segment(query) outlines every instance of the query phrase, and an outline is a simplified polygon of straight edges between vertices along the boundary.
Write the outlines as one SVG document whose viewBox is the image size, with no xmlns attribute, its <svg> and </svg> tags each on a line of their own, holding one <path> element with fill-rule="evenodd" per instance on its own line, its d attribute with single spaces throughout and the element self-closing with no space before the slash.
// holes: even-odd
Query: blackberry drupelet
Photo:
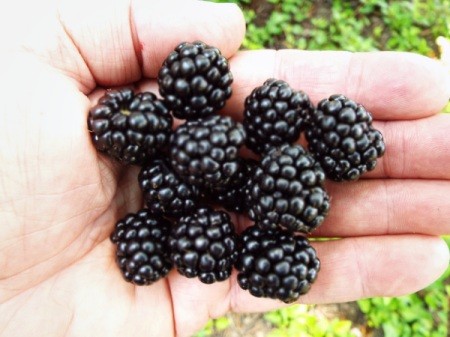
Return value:
<svg viewBox="0 0 450 337">
<path fill-rule="evenodd" d="M 170 232 L 170 222 L 165 219 L 152 216 L 148 210 L 144 209 L 137 213 L 128 215 L 116 223 L 114 232 L 111 235 L 111 241 L 117 245 L 116 258 L 117 263 L 126 281 L 130 282 L 137 285 L 149 285 L 166 276 L 172 267 L 168 251 L 168 236 Z"/>
<path fill-rule="evenodd" d="M 302 146 L 286 144 L 280 147 L 271 149 L 262 159 L 260 165 L 256 168 L 250 184 L 249 192 L 247 196 L 250 207 L 249 214 L 250 218 L 254 220 L 257 225 L 265 229 L 280 226 L 292 231 L 300 231 L 308 234 L 321 224 L 328 213 L 330 205 L 329 197 L 324 188 L 325 174 L 320 166 L 311 155 L 304 150 Z"/>
<path fill-rule="evenodd" d="M 179 273 L 189 278 L 198 277 L 201 282 L 208 284 L 218 281 L 226 280 L 231 274 L 232 269 L 237 257 L 237 250 L 235 229 L 229 215 L 223 211 L 216 211 L 208 207 L 202 207 L 191 215 L 181 217 L 177 226 L 172 229 L 169 241 L 171 255 L 171 259 Z"/>
<path fill-rule="evenodd" d="M 160 99 L 159 101 L 154 94 L 148 92 L 135 94 L 132 89 L 126 88 L 118 90 L 109 90 L 89 112 L 88 121 L 88 128 L 92 135 L 93 142 L 98 150 L 106 153 L 124 163 L 131 164 L 142 164 L 158 152 L 162 151 L 167 147 L 170 137 L 173 119 L 169 111 Z"/>
<path fill-rule="evenodd" d="M 237 277 L 238 283 L 242 289 L 247 290 L 254 296 L 278 299 L 286 303 L 291 303 L 295 301 L 302 295 L 308 292 L 315 280 L 320 269 L 320 262 L 314 249 L 305 237 L 293 235 L 287 231 L 279 228 L 264 230 L 252 225 L 242 233 L 238 241 L 238 259 L 235 265 L 239 272 Z"/>
<path fill-rule="evenodd" d="M 233 78 L 229 68 L 228 61 L 217 48 L 206 45 L 202 42 L 197 41 L 192 43 L 182 43 L 176 47 L 174 51 L 169 54 L 158 74 L 158 81 L 160 94 L 165 98 L 165 102 L 172 111 L 175 117 L 183 119 L 195 119 L 205 117 L 224 107 L 226 101 L 232 94 L 231 85 Z"/>
<path fill-rule="evenodd" d="M 270 148 L 279 146 L 285 143 L 292 143 L 296 142 L 305 126 L 305 121 L 314 108 L 307 94 L 302 91 L 295 91 L 285 82 L 281 80 L 269 79 L 262 86 L 255 88 L 245 101 L 244 119 L 243 124 L 247 134 L 247 138 L 246 145 L 256 153 L 261 154 Z"/>
<path fill-rule="evenodd" d="M 328 178 L 335 181 L 356 180 L 363 174 L 374 169 L 377 162 L 377 158 L 382 156 L 386 150 L 382 134 L 372 126 L 372 115 L 362 106 L 342 95 L 333 95 L 319 102 L 317 109 L 310 119 L 310 125 L 305 133 L 309 149 L 322 166 Z"/>
<path fill-rule="evenodd" d="M 240 162 L 238 154 L 239 148 L 245 143 L 245 132 L 241 124 L 236 122 L 232 118 L 214 115 L 202 119 L 189 121 L 181 125 L 176 129 L 171 137 L 170 144 L 170 154 L 171 164 L 176 173 L 187 183 L 196 186 L 207 189 L 212 189 L 226 187 L 234 176 L 239 171 Z"/>
<path fill-rule="evenodd" d="M 229 187 L 222 188 L 218 188 L 209 192 L 207 197 L 218 202 L 219 205 L 231 212 L 244 213 L 248 212 L 248 208 L 246 195 L 248 194 L 249 182 L 253 172 L 257 165 L 257 161 L 248 159 L 242 159 L 239 171 L 235 175 L 232 179 Z"/>
<path fill-rule="evenodd" d="M 159 216 L 179 217 L 179 216 L 190 213 L 196 209 L 199 192 L 195 186 L 188 185 L 181 180 L 171 168 L 168 162 L 162 159 L 158 159 L 153 161 L 148 165 L 142 168 L 138 177 L 139 184 L 144 193 L 144 200 L 149 211 L 153 214 Z"/>
</svg>

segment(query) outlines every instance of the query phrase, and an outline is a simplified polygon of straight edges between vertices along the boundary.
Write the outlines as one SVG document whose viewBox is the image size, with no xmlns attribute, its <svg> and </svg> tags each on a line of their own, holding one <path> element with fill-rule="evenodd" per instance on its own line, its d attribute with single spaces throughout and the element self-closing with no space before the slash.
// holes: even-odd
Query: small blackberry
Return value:
<svg viewBox="0 0 450 337">
<path fill-rule="evenodd" d="M 135 214 L 129 214 L 125 217 L 117 222 L 114 232 L 111 235 L 111 241 L 117 245 L 116 258 L 117 263 L 126 281 L 130 282 L 137 285 L 148 285 L 166 276 L 172 267 L 169 256 L 168 249 L 168 237 L 170 230 L 170 222 L 162 218 L 153 217 L 148 210 L 144 209 Z"/>
<path fill-rule="evenodd" d="M 234 226 L 228 214 L 222 211 L 216 211 L 207 207 L 202 207 L 191 215 L 180 218 L 178 225 L 172 229 L 169 241 L 171 253 L 171 258 L 179 273 L 189 278 L 198 277 L 201 282 L 208 284 L 218 281 L 226 280 L 231 274 L 232 267 L 236 260 L 237 256 L 236 236 Z"/>
<path fill-rule="evenodd" d="M 243 124 L 247 134 L 246 145 L 256 153 L 261 154 L 270 148 L 279 146 L 285 143 L 292 143 L 296 142 L 305 126 L 305 121 L 308 115 L 312 112 L 314 108 L 308 96 L 302 91 L 295 91 L 285 82 L 280 80 L 268 79 L 262 86 L 255 88 L 245 101 L 244 119 Z"/>
<path fill-rule="evenodd" d="M 198 189 L 194 186 L 189 185 L 185 183 L 175 174 L 166 160 L 159 159 L 153 161 L 148 165 L 142 168 L 138 177 L 139 184 L 144 193 L 144 200 L 148 209 L 152 214 L 160 216 L 178 217 L 182 215 L 187 214 L 195 210 L 199 193 Z"/>
<path fill-rule="evenodd" d="M 378 158 L 384 154 L 385 146 L 381 132 L 372 127 L 372 116 L 362 105 L 358 104 L 342 95 L 333 95 L 319 102 L 317 109 L 310 119 L 310 125 L 305 133 L 309 149 L 322 166 L 328 178 L 335 181 L 356 180 L 363 174 L 374 169 Z"/>
<path fill-rule="evenodd" d="M 261 163 L 254 171 L 247 198 L 250 206 L 249 215 L 260 228 L 273 228 L 279 225 L 291 231 L 298 231 L 309 233 L 321 224 L 328 213 L 330 205 L 329 197 L 323 186 L 325 178 L 325 174 L 314 158 L 299 145 L 290 145 L 286 144 L 280 147 L 271 149 L 262 159 Z"/>
<path fill-rule="evenodd" d="M 217 115 L 213 115 L 202 119 L 189 121 L 179 126 L 172 135 L 170 142 L 170 154 L 171 164 L 176 173 L 187 183 L 204 188 L 218 188 L 227 186 L 230 181 L 239 169 L 239 158 L 238 154 L 239 148 L 245 143 L 245 133 L 241 124 L 234 121 L 229 117 L 225 117 Z"/>
<path fill-rule="evenodd" d="M 207 197 L 217 201 L 220 206 L 231 212 L 243 213 L 248 212 L 248 208 L 246 195 L 248 194 L 249 182 L 254 170 L 257 165 L 256 160 L 241 160 L 241 164 L 239 170 L 232 179 L 229 187 L 219 188 L 208 192 Z"/>
<path fill-rule="evenodd" d="M 109 90 L 89 112 L 88 121 L 88 128 L 91 133 L 94 144 L 98 150 L 106 153 L 122 162 L 132 164 L 141 164 L 150 158 L 156 153 L 163 150 L 168 144 L 172 126 L 173 119 L 163 102 L 157 99 L 155 95 L 149 92 L 136 94 L 128 88 L 117 90 Z"/>
<path fill-rule="evenodd" d="M 266 297 L 280 300 L 286 303 L 291 303 L 295 301 L 302 295 L 308 292 L 312 284 L 316 279 L 321 266 L 314 249 L 305 237 L 292 235 L 287 231 L 280 228 L 263 230 L 255 226 L 250 226 L 242 233 L 238 241 L 238 259 L 235 265 L 239 272 L 237 277 L 238 283 L 242 289 L 247 290 L 255 297 Z"/>
<path fill-rule="evenodd" d="M 158 81 L 160 94 L 164 97 L 168 107 L 172 110 L 175 117 L 183 119 L 193 119 L 205 117 L 224 107 L 226 101 L 232 94 L 231 85 L 233 78 L 229 68 L 228 61 L 217 48 L 209 46 L 200 41 L 190 43 L 182 43 L 176 47 L 174 51 L 169 54 L 158 74 Z"/>
</svg>

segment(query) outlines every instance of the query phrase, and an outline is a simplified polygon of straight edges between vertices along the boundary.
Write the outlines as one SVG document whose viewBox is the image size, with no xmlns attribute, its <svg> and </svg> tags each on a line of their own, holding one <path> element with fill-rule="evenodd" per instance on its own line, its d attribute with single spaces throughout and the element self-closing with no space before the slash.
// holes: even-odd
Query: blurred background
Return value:
<svg viewBox="0 0 450 337">
<path fill-rule="evenodd" d="M 439 59 L 448 66 L 450 73 L 450 0 L 393 1 L 383 0 L 324 0 L 312 1 L 290 0 L 212 0 L 216 2 L 235 2 L 243 9 L 247 24 L 247 33 L 242 49 L 281 48 L 296 48 L 308 50 L 337 50 L 360 51 L 391 50 L 413 52 Z M 372 298 L 344 304 L 308 306 L 298 305 L 264 314 L 241 315 L 231 314 L 211 321 L 194 337 L 362 337 L 450 337 L 450 267 L 441 278 L 425 289 L 417 293 L 397 298 Z M 450 112 L 450 103 L 443 111 Z M 445 238 L 450 248 L 450 236 Z"/>
</svg>

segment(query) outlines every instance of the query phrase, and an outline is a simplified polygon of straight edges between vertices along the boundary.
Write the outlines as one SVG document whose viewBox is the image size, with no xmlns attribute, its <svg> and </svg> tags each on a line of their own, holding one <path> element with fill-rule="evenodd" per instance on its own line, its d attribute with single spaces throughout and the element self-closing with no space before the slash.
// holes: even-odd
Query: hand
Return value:
<svg viewBox="0 0 450 337">
<path fill-rule="evenodd" d="M 270 76 L 286 80 L 295 88 L 305 90 L 315 102 L 334 93 L 342 93 L 365 105 L 377 121 L 376 125 L 385 135 L 387 151 L 375 170 L 356 183 L 328 184 L 333 205 L 329 217 L 315 235 L 343 239 L 315 244 L 323 266 L 317 281 L 301 302 L 314 303 L 349 301 L 368 296 L 396 296 L 419 290 L 437 278 L 448 267 L 449 251 L 438 235 L 450 233 L 450 115 L 437 115 L 450 96 L 449 74 L 435 61 L 416 55 L 400 53 L 366 53 L 286 51 L 237 52 L 244 34 L 244 20 L 237 6 L 190 1 L 131 1 L 81 0 L 26 4 L 28 9 L 9 14 L 12 35 L 2 65 L 0 145 L 0 335 L 8 336 L 190 336 L 210 318 L 222 315 L 231 310 L 239 312 L 262 311 L 282 306 L 281 302 L 253 297 L 238 287 L 234 276 L 228 281 L 206 286 L 195 279 L 186 279 L 173 270 L 167 278 L 147 287 L 137 287 L 123 281 L 114 259 L 114 247 L 108 239 L 115 222 L 127 213 L 136 211 L 143 205 L 136 177 L 138 168 L 120 166 L 94 150 L 86 125 L 87 112 L 106 87 L 121 86 L 133 83 L 140 89 L 156 90 L 155 77 L 164 58 L 180 41 L 200 40 L 218 47 L 231 61 L 231 69 L 235 77 L 232 97 L 225 111 L 241 119 L 244 97 Z M 250 222 L 237 217 L 240 229 Z"/>
</svg>

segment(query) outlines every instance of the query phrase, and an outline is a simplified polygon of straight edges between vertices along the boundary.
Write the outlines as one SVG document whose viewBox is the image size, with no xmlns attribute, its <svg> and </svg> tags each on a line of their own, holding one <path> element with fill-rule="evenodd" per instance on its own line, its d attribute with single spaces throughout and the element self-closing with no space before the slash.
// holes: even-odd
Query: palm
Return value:
<svg viewBox="0 0 450 337">
<path fill-rule="evenodd" d="M 4 105 L 0 136 L 0 263 L 0 321 L 3 335 L 82 336 L 188 336 L 209 318 L 226 313 L 229 309 L 240 311 L 268 310 L 281 304 L 270 300 L 255 299 L 235 286 L 235 278 L 212 285 L 204 285 L 195 280 L 183 278 L 173 270 L 167 278 L 148 287 L 136 287 L 123 281 L 114 259 L 114 249 L 108 238 L 116 221 L 126 213 L 136 211 L 143 205 L 136 180 L 137 168 L 122 168 L 94 150 L 86 126 L 87 112 L 100 93 L 99 84 L 114 86 L 154 77 L 163 58 L 180 40 L 202 39 L 221 48 L 226 56 L 233 56 L 243 34 L 241 14 L 233 7 L 216 7 L 212 4 L 177 2 L 170 12 L 181 17 L 163 21 L 166 10 L 162 2 L 134 2 L 134 23 L 129 28 L 128 5 L 117 4 L 118 17 L 100 1 L 84 5 L 64 3 L 59 14 L 65 25 L 49 20 L 56 28 L 49 32 L 45 23 L 36 34 L 44 40 L 30 39 L 24 51 L 11 53 L 2 70 L 9 87 L 0 93 Z M 392 295 L 414 291 L 432 281 L 448 264 L 448 253 L 440 241 L 430 236 L 449 233 L 448 212 L 445 203 L 450 177 L 445 167 L 450 119 L 443 116 L 427 117 L 437 112 L 448 96 L 444 75 L 437 65 L 405 55 L 355 56 L 352 61 L 362 69 L 347 71 L 351 58 L 346 54 L 310 54 L 293 51 L 276 54 L 272 52 L 242 53 L 232 59 L 232 70 L 236 78 L 233 97 L 227 106 L 227 113 L 241 111 L 242 101 L 251 89 L 270 77 L 281 77 L 310 93 L 314 100 L 339 92 L 354 94 L 374 112 L 376 118 L 391 121 L 378 124 L 386 135 L 388 152 L 376 171 L 360 182 L 344 187 L 330 185 L 334 202 L 329 219 L 318 231 L 319 235 L 350 238 L 316 245 L 323 262 L 322 271 L 316 284 L 303 301 L 317 303 L 351 300 L 365 296 Z M 404 61 L 415 65 L 403 69 L 407 76 L 394 78 L 388 71 L 401 69 Z M 425 139 L 411 152 L 404 140 Z M 363 64 L 370 70 L 375 64 L 386 73 L 364 73 Z M 198 24 L 200 17 L 207 28 L 223 25 L 222 29 L 207 31 Z M 154 81 L 147 80 L 138 84 L 141 88 L 154 88 Z M 373 88 L 386 99 L 373 101 Z M 101 52 L 114 50 L 121 51 L 108 58 Z M 161 29 L 151 29 L 149 14 Z M 426 94 L 426 83 L 434 85 L 433 92 Z M 83 13 L 86 23 L 79 23 L 77 13 Z M 50 10 L 46 13 L 53 20 L 58 16 Z M 186 22 L 185 11 L 194 13 Z M 302 80 L 292 77 L 292 72 L 301 75 Z M 416 156 L 413 162 L 407 154 L 412 152 Z M 414 261 L 424 262 L 419 269 Z M 426 212 L 416 213 L 422 207 Z M 118 43 L 111 35 L 118 36 Z"/>
<path fill-rule="evenodd" d="M 15 160 L 9 162 L 3 173 L 3 177 L 11 177 L 17 174 L 18 167 L 22 174 L 19 180 L 8 181 L 5 191 L 2 210 L 8 217 L 2 221 L 3 256 L 14 256 L 14 263 L 5 262 L 2 272 L 2 317 L 10 323 L 4 326 L 4 333 L 17 331 L 20 320 L 31 316 L 37 306 L 48 308 L 36 316 L 36 322 L 19 328 L 28 330 L 32 334 L 41 320 L 51 316 L 57 324 L 47 325 L 47 331 L 40 330 L 41 335 L 56 336 L 69 329 L 78 335 L 90 336 L 97 327 L 106 326 L 119 330 L 123 329 L 133 335 L 134 328 L 125 327 L 145 328 L 148 324 L 128 319 L 134 311 L 153 317 L 159 315 L 170 323 L 170 300 L 155 307 L 151 300 L 153 292 L 159 298 L 169 297 L 165 284 L 161 283 L 143 291 L 149 292 L 148 302 L 137 299 L 133 286 L 122 281 L 114 262 L 113 252 L 108 236 L 118 216 L 129 210 L 138 208 L 140 203 L 127 179 L 127 173 L 107 163 L 92 147 L 86 128 L 85 108 L 89 105 L 89 100 L 73 91 L 66 91 L 61 99 L 73 103 L 73 115 L 62 115 L 47 105 L 33 107 L 42 113 L 28 129 L 24 131 L 19 119 L 12 122 L 11 134 L 34 134 L 10 145 L 10 150 L 18 154 Z M 84 324 L 72 320 L 73 312 L 81 310 Z M 52 91 L 64 84 L 55 81 Z M 15 193 L 19 193 L 25 197 L 17 199 Z M 107 335 L 99 331 L 98 336 Z M 22 309 L 16 312 L 18 305 Z"/>
</svg>

